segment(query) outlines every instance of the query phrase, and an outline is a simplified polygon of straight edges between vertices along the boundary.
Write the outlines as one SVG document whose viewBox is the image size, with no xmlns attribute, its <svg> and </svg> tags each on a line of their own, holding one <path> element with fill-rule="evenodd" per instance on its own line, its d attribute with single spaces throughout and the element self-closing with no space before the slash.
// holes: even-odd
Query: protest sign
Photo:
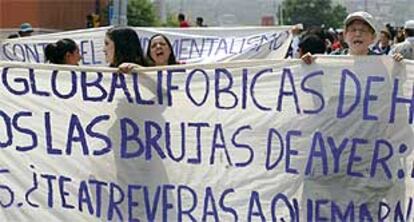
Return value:
<svg viewBox="0 0 414 222">
<path fill-rule="evenodd" d="M 281 59 L 285 56 L 290 44 L 292 37 L 289 31 L 289 26 L 282 26 L 280 27 L 261 27 L 209 28 L 190 28 L 186 29 L 172 28 L 146 28 L 140 27 L 134 28 L 138 34 L 145 54 L 149 39 L 154 34 L 161 33 L 167 36 L 171 41 L 176 58 L 180 61 L 186 63 L 202 63 L 224 61 L 265 58 L 270 59 Z M 44 49 L 47 44 L 55 42 L 63 38 L 71 38 L 76 41 L 79 47 L 82 58 L 79 64 L 90 66 L 102 66 L 106 64 L 103 49 L 105 33 L 110 27 L 103 27 L 41 35 L 24 38 L 12 39 L 4 40 L 0 45 L 0 59 L 7 61 L 16 61 L 34 63 L 44 63 Z"/>
<path fill-rule="evenodd" d="M 2 97 L 0 113 L 0 217 L 8 221 L 213 221 L 282 221 L 375 221 L 410 221 L 414 218 L 413 120 L 414 62 L 395 63 L 388 57 L 337 57 L 319 57 L 314 64 L 309 66 L 298 60 L 265 60 L 144 68 L 133 74 L 120 74 L 109 68 L 54 66 L 4 62 L 0 63 L 0 93 Z"/>
</svg>

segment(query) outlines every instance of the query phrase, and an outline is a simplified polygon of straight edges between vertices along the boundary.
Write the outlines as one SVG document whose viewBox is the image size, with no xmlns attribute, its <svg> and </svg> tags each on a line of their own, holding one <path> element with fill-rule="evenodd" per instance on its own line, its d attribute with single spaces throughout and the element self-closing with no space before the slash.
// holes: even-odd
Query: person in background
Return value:
<svg viewBox="0 0 414 222">
<path fill-rule="evenodd" d="M 299 47 L 299 52 L 300 56 L 302 56 L 307 53 L 316 54 L 324 54 L 326 51 L 326 46 L 325 42 L 319 35 L 312 33 L 308 33 L 303 36 L 298 45 Z"/>
<path fill-rule="evenodd" d="M 93 28 L 94 26 L 94 19 L 92 14 L 88 14 L 86 17 L 86 28 Z"/>
<path fill-rule="evenodd" d="M 203 23 L 204 21 L 205 20 L 201 17 L 197 17 L 196 20 L 196 25 L 199 27 L 206 27 L 208 26 Z"/>
<path fill-rule="evenodd" d="M 118 67 L 124 63 L 131 63 L 136 64 L 140 66 L 145 66 L 145 63 L 139 38 L 137 33 L 133 29 L 126 27 L 116 27 L 108 30 L 106 33 L 104 41 L 104 52 L 106 61 L 110 67 Z"/>
<path fill-rule="evenodd" d="M 177 61 L 173 51 L 172 45 L 171 44 L 167 37 L 161 34 L 155 34 L 150 38 L 146 55 L 146 57 L 148 61 L 148 65 L 151 66 L 172 65 L 179 64 Z"/>
<path fill-rule="evenodd" d="M 332 45 L 332 50 L 335 51 L 343 49 L 348 47 L 344 40 L 343 30 L 342 29 L 338 29 L 337 32 L 337 37 L 335 41 Z"/>
<path fill-rule="evenodd" d="M 390 53 L 395 59 L 401 61 L 399 60 L 405 59 L 414 60 L 414 20 L 409 20 L 405 22 L 404 29 L 405 38 L 404 42 L 399 43 L 395 45 L 394 46 L 391 50 Z"/>
<path fill-rule="evenodd" d="M 71 39 L 66 38 L 60 40 L 55 43 L 48 44 L 45 48 L 44 52 L 45 56 L 45 61 L 56 64 L 58 64 L 78 65 L 78 64 L 81 58 L 77 44 Z"/>
<path fill-rule="evenodd" d="M 396 34 L 396 29 L 389 23 L 388 22 L 385 26 L 386 30 L 387 29 L 391 36 L 390 39 L 393 40 Z"/>
<path fill-rule="evenodd" d="M 380 31 L 380 37 L 378 41 L 372 50 L 377 53 L 387 55 L 389 52 L 391 48 L 390 42 L 391 38 L 391 35 L 387 29 L 385 29 Z"/>
<path fill-rule="evenodd" d="M 399 43 L 404 42 L 405 38 L 404 33 L 404 29 L 402 27 L 398 27 L 397 32 L 394 38 L 394 44 L 395 44 Z"/>
<path fill-rule="evenodd" d="M 31 25 L 32 24 L 25 22 L 27 23 L 23 23 L 20 25 L 20 29 L 18 33 L 20 37 L 26 37 L 31 36 L 32 32 L 33 34 L 33 29 Z"/>
<path fill-rule="evenodd" d="M 178 14 L 179 27 L 184 28 L 190 27 L 190 26 L 188 22 L 185 18 L 185 15 L 181 13 Z"/>
<path fill-rule="evenodd" d="M 298 46 L 300 39 L 301 34 L 303 30 L 303 24 L 298 24 L 294 26 L 293 26 L 291 30 L 292 36 L 293 36 L 292 41 L 289 48 L 286 58 L 299 58 L 299 50 Z"/>
<path fill-rule="evenodd" d="M 335 30 L 332 28 L 328 29 L 322 29 L 320 34 L 318 35 L 320 36 L 324 39 L 326 47 L 326 53 L 330 54 L 333 50 L 333 45 L 336 40 L 337 40 L 337 36 Z"/>
<path fill-rule="evenodd" d="M 6 38 L 10 39 L 14 39 L 19 37 L 19 35 L 15 33 L 8 35 L 8 37 Z"/>
</svg>

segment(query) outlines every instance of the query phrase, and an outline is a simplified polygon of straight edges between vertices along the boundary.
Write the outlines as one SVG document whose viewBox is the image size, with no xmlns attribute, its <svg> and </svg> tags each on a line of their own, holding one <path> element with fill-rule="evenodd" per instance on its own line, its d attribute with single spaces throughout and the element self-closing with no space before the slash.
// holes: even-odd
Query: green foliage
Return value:
<svg viewBox="0 0 414 222">
<path fill-rule="evenodd" d="M 347 12 L 345 7 L 341 5 L 336 5 L 332 10 L 332 15 L 333 15 L 329 23 L 327 23 L 329 27 L 341 28 L 345 25 L 343 23 L 347 15 Z"/>
<path fill-rule="evenodd" d="M 291 25 L 301 23 L 306 27 L 311 26 L 320 26 L 324 24 L 329 27 L 340 28 L 347 14 L 346 12 L 346 8 L 340 5 L 332 6 L 331 0 L 285 0 L 283 3 L 283 14 L 285 23 Z"/>
<path fill-rule="evenodd" d="M 131 26 L 156 26 L 159 24 L 153 4 L 148 0 L 129 0 L 128 3 L 127 13 L 128 21 L 128 25 Z"/>
<path fill-rule="evenodd" d="M 150 0 L 128 0 L 128 6 L 127 10 L 128 24 L 130 26 L 146 26 L 144 27 L 153 26 L 159 26 L 159 22 L 156 16 L 155 8 L 154 7 Z M 113 4 L 113 1 L 111 0 L 102 12 L 102 18 L 106 21 L 108 21 L 104 24 L 109 24 L 109 20 L 108 15 L 109 17 L 108 7 Z"/>
<path fill-rule="evenodd" d="M 179 27 L 179 23 L 177 17 L 177 15 L 175 14 L 168 13 L 166 20 L 166 22 L 161 26 L 168 27 Z"/>
</svg>

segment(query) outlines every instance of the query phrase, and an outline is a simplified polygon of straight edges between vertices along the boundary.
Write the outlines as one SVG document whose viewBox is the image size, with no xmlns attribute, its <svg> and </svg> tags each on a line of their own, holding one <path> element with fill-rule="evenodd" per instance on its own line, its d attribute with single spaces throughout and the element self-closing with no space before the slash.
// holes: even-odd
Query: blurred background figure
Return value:
<svg viewBox="0 0 414 222">
<path fill-rule="evenodd" d="M 199 27 L 206 27 L 208 26 L 203 23 L 204 21 L 205 20 L 201 17 L 197 17 L 196 20 L 196 25 Z"/>
<path fill-rule="evenodd" d="M 20 29 L 18 33 L 20 37 L 24 37 L 31 36 L 32 32 L 33 32 L 33 28 L 32 28 L 31 24 L 26 22 L 27 23 L 23 23 L 20 25 Z"/>
<path fill-rule="evenodd" d="M 149 66 L 153 66 L 170 65 L 179 64 L 176 60 L 171 43 L 170 42 L 167 37 L 161 34 L 156 34 L 150 38 L 146 55 L 148 60 L 148 64 Z"/>
<path fill-rule="evenodd" d="M 45 48 L 45 61 L 55 64 L 57 64 L 78 65 L 79 62 L 81 58 L 81 56 L 79 52 L 79 48 L 76 43 L 76 42 L 71 39 L 66 38 L 60 40 L 55 43 L 48 44 Z"/>
<path fill-rule="evenodd" d="M 396 35 L 394 39 L 394 43 L 400 43 L 404 41 L 405 39 L 404 35 L 404 31 L 403 27 L 398 27 L 397 30 Z"/>
<path fill-rule="evenodd" d="M 185 15 L 183 13 L 179 13 L 178 15 L 179 27 L 184 28 L 190 27 L 189 23 L 188 22 L 185 18 Z"/>
<path fill-rule="evenodd" d="M 300 58 L 299 55 L 299 49 L 298 45 L 300 41 L 300 37 L 303 30 L 303 24 L 298 24 L 294 26 L 293 26 L 291 30 L 292 36 L 293 36 L 292 41 L 287 54 L 286 58 Z"/>
<path fill-rule="evenodd" d="M 89 28 L 93 28 L 100 27 L 100 16 L 96 14 L 92 13 L 93 14 L 88 14 L 86 17 L 86 27 Z"/>
<path fill-rule="evenodd" d="M 335 51 L 343 49 L 348 47 L 344 39 L 343 30 L 344 29 L 337 29 L 336 32 L 337 37 L 333 44 L 332 45 L 332 51 Z"/>
<path fill-rule="evenodd" d="M 299 44 L 298 43 L 300 57 L 309 52 L 309 53 L 314 54 L 325 54 L 327 46 L 326 47 L 326 43 L 319 35 L 312 33 L 308 33 L 303 36 Z"/>
<path fill-rule="evenodd" d="M 88 14 L 86 17 L 86 27 L 88 28 L 92 28 L 94 27 L 94 23 L 92 14 Z"/>
<path fill-rule="evenodd" d="M 15 33 L 13 34 L 8 35 L 8 37 L 6 38 L 11 39 L 18 38 L 19 36 L 19 35 Z"/>
<path fill-rule="evenodd" d="M 404 59 L 414 60 L 414 20 L 410 20 L 405 22 L 404 28 L 405 40 L 402 42 L 395 45 L 392 49 L 390 53 L 391 54 L 393 55 L 398 54 Z"/>
<path fill-rule="evenodd" d="M 379 39 L 375 45 L 372 50 L 377 53 L 380 54 L 387 55 L 389 52 L 391 48 L 391 33 L 386 29 L 384 29 L 380 31 Z"/>
<path fill-rule="evenodd" d="M 396 34 L 396 28 L 391 25 L 392 24 L 388 23 L 385 25 L 385 27 L 391 35 L 390 39 L 393 40 Z"/>
</svg>

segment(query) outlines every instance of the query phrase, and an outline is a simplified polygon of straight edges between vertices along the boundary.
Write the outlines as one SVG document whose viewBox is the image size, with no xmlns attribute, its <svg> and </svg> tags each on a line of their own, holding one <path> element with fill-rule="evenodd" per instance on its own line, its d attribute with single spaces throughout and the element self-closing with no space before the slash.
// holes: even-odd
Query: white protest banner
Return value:
<svg viewBox="0 0 414 222">
<path fill-rule="evenodd" d="M 289 47 L 292 37 L 289 31 L 290 26 L 282 26 L 278 27 L 246 27 L 224 28 L 217 27 L 199 28 L 145 28 L 139 27 L 135 28 L 140 38 L 145 55 L 149 39 L 153 35 L 157 33 L 161 33 L 167 36 L 172 44 L 175 55 L 178 60 L 187 64 L 192 63 L 201 63 L 223 61 L 264 58 L 273 59 L 283 59 Z M 79 46 L 82 57 L 81 64 L 91 66 L 101 66 L 105 64 L 105 60 L 103 48 L 105 33 L 110 27 L 79 30 L 34 36 L 25 38 L 11 39 L 3 41 L 0 45 L 0 59 L 7 61 L 17 61 L 35 63 L 44 63 L 44 49 L 47 44 L 55 42 L 63 38 L 71 38 L 76 41 Z"/>
<path fill-rule="evenodd" d="M 297 60 L 267 60 L 174 66 L 138 70 L 139 74 L 119 74 L 108 68 L 76 67 L 0 62 L 0 108 L 0 218 L 5 221 L 281 221 L 413 221 L 414 174 L 413 163 L 414 63 L 396 63 L 388 57 L 336 57 L 319 57 L 314 65 L 308 66 Z"/>
</svg>

